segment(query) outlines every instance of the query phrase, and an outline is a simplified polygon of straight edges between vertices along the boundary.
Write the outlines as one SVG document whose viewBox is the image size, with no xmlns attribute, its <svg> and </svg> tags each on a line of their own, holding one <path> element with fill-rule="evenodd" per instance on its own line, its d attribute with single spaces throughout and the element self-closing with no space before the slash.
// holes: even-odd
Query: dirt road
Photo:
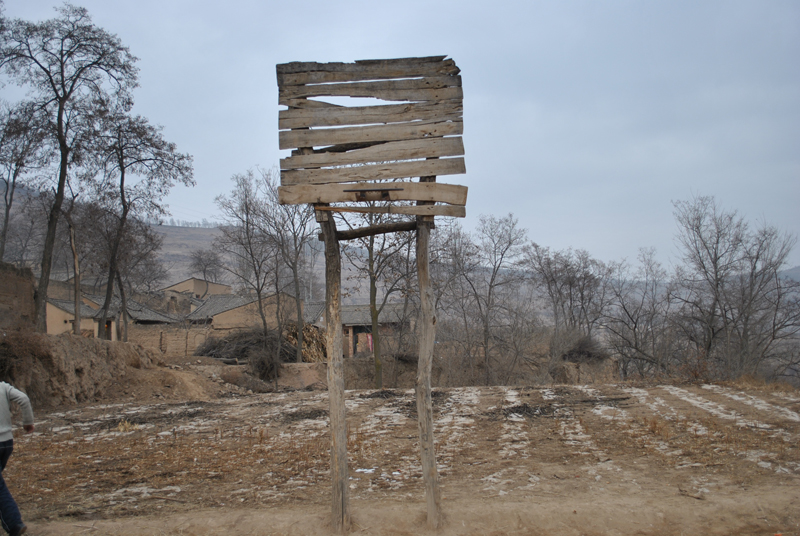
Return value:
<svg viewBox="0 0 800 536">
<path fill-rule="evenodd" d="M 656 386 L 609 385 L 536 388 L 483 387 L 434 390 L 438 466 L 444 498 L 445 535 L 514 534 L 800 534 L 800 393 L 708 385 Z M 6 477 L 27 519 L 31 535 L 206 535 L 327 534 L 329 501 L 327 393 L 304 392 L 235 396 L 208 402 L 92 405 L 39 416 L 36 435 L 19 437 Z M 417 452 L 415 403 L 412 391 L 347 391 L 353 534 L 425 534 L 423 493 Z"/>
</svg>

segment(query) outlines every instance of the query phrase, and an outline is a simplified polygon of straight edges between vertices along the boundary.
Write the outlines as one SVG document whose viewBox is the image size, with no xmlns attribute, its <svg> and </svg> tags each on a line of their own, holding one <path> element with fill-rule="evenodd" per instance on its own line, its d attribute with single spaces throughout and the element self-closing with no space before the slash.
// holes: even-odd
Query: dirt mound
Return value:
<svg viewBox="0 0 800 536">
<path fill-rule="evenodd" d="M 103 398 L 115 382 L 126 377 L 130 369 L 148 369 L 160 364 L 154 352 L 132 344 L 77 337 L 67 334 L 55 336 L 24 332 L 12 332 L 0 338 L 0 377 L 28 393 L 36 406 L 53 406 L 76 403 Z"/>
</svg>

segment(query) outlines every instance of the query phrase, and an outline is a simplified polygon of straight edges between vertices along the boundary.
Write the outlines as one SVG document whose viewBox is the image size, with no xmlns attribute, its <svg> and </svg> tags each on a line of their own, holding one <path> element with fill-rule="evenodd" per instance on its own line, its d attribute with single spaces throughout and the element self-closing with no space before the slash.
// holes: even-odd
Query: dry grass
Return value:
<svg viewBox="0 0 800 536">
<path fill-rule="evenodd" d="M 796 393 L 800 390 L 787 382 L 781 380 L 775 381 L 768 381 L 760 377 L 750 375 L 746 375 L 734 381 L 720 383 L 723 385 L 733 388 L 744 390 L 749 390 L 756 389 L 760 391 L 771 392 Z"/>
</svg>

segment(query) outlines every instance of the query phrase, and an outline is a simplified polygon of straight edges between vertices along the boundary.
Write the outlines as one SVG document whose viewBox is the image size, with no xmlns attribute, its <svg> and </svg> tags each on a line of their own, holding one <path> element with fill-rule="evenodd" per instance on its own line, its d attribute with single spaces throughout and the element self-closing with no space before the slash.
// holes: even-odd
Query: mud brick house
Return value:
<svg viewBox="0 0 800 536">
<path fill-rule="evenodd" d="M 222 337 L 232 331 L 252 329 L 261 326 L 256 295 L 212 294 L 201 300 L 191 296 L 196 308 L 187 315 L 183 316 L 163 314 L 135 303 L 133 308 L 129 305 L 131 324 L 128 329 L 128 341 L 159 352 L 166 357 L 180 357 L 191 356 L 210 337 Z M 276 328 L 275 315 L 278 301 L 274 295 L 262 299 L 269 327 Z M 281 295 L 281 308 L 285 318 L 290 319 L 295 315 L 293 296 Z"/>
<path fill-rule="evenodd" d="M 70 300 L 66 300 L 48 299 L 46 312 L 47 322 L 47 334 L 56 335 L 67 332 L 72 332 L 75 319 L 75 311 L 74 302 Z M 94 338 L 98 337 L 99 327 L 99 323 L 97 318 L 95 318 L 96 310 L 85 304 L 80 304 L 81 323 L 80 327 L 82 336 Z M 117 340 L 115 323 L 112 319 L 112 340 Z"/>
<path fill-rule="evenodd" d="M 209 295 L 201 305 L 186 317 L 186 321 L 196 326 L 206 325 L 214 330 L 235 330 L 259 327 L 261 323 L 256 294 L 248 295 Z M 277 294 L 262 298 L 262 305 L 267 319 L 268 327 L 277 328 L 276 317 L 278 303 Z M 280 299 L 281 312 L 287 320 L 296 317 L 294 298 L 287 294 L 281 294 Z"/>
</svg>

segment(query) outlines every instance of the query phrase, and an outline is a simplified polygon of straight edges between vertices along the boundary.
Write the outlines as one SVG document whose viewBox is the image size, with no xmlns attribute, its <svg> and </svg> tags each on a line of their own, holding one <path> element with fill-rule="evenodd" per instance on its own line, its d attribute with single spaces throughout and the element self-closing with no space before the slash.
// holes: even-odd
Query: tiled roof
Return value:
<svg viewBox="0 0 800 536">
<path fill-rule="evenodd" d="M 56 307 L 73 315 L 75 311 L 74 306 L 74 302 L 71 300 L 48 299 L 47 301 Z M 92 318 L 96 312 L 95 310 L 81 302 L 80 307 L 80 313 L 83 318 Z"/>
<path fill-rule="evenodd" d="M 371 316 L 369 304 L 360 304 L 356 305 L 341 305 L 341 321 L 343 325 L 371 325 Z M 403 303 L 387 303 L 380 312 L 379 317 L 379 324 L 399 323 L 402 319 L 403 307 Z"/>
<path fill-rule="evenodd" d="M 187 315 L 187 320 L 205 320 L 210 319 L 219 314 L 255 302 L 257 298 L 255 295 L 210 295 L 196 310 Z"/>
<path fill-rule="evenodd" d="M 341 321 L 343 325 L 371 325 L 371 317 L 369 304 L 348 305 L 344 304 L 341 307 Z M 397 323 L 401 321 L 403 312 L 403 303 L 387 303 L 383 308 L 379 315 L 379 323 L 384 324 Z M 304 321 L 311 324 L 319 324 L 324 323 L 325 305 L 324 301 L 323 302 L 307 303 L 304 307 Z"/>
<path fill-rule="evenodd" d="M 173 323 L 179 321 L 176 317 L 155 311 L 131 299 L 126 301 L 128 315 L 130 319 L 136 322 Z M 109 315 L 116 316 L 121 308 L 121 303 L 118 297 L 114 296 L 112 299 L 109 310 Z M 101 309 L 106 298 L 99 296 L 91 295 L 85 297 L 97 304 Z M 99 309 L 92 312 L 92 316 L 97 317 L 99 313 Z"/>
</svg>

